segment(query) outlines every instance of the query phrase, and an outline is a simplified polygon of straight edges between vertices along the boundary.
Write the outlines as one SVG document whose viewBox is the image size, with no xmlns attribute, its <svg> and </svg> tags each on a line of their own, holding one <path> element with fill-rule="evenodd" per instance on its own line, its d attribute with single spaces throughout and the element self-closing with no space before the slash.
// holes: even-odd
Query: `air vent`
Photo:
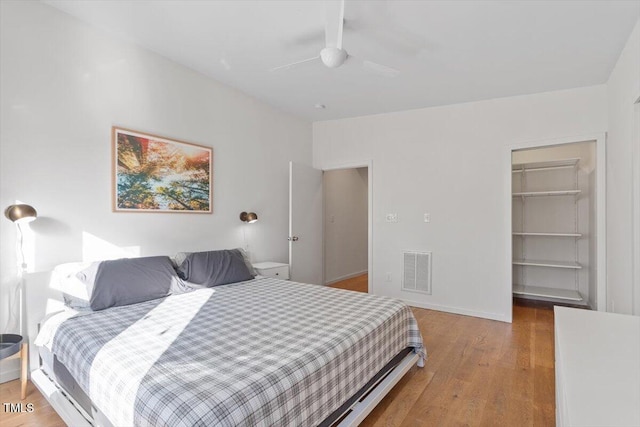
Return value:
<svg viewBox="0 0 640 427">
<path fill-rule="evenodd" d="M 431 294 L 431 252 L 404 252 L 404 262 L 402 288 L 403 290 L 423 293 L 427 294 Z"/>
</svg>

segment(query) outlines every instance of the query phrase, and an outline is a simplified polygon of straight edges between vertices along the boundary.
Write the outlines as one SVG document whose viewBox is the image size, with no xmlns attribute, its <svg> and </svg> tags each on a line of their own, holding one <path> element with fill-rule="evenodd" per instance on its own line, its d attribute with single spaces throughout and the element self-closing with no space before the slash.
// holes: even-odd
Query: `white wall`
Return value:
<svg viewBox="0 0 640 427">
<path fill-rule="evenodd" d="M 323 177 L 324 205 L 324 253 L 325 283 L 331 283 L 367 272 L 368 253 L 368 168 L 353 168 L 325 171 Z"/>
<path fill-rule="evenodd" d="M 510 241 L 509 218 L 505 216 L 505 203 L 510 203 L 509 182 L 504 178 L 511 162 L 504 154 L 509 147 L 524 141 L 539 140 L 606 131 L 607 123 L 605 86 L 584 88 L 348 119 L 313 123 L 313 152 L 314 166 L 355 163 L 367 159 L 373 159 L 373 269 L 373 293 L 402 298 L 414 305 L 509 321 L 511 317 L 511 264 L 505 242 Z M 433 295 L 425 296 L 401 291 L 402 250 L 433 250 L 432 281 Z M 385 213 L 399 213 L 399 223 L 385 223 Z M 424 212 L 431 212 L 431 223 L 423 223 Z M 385 282 L 386 272 L 391 273 L 391 282 Z"/>
<path fill-rule="evenodd" d="M 639 106 L 635 103 L 640 97 L 640 21 L 638 21 L 607 83 L 608 127 L 607 150 L 607 213 L 608 311 L 640 315 L 640 252 L 633 242 L 634 228 L 640 226 L 638 205 L 640 196 L 640 187 L 636 186 L 634 191 L 634 167 L 636 176 L 640 173 L 640 162 L 636 160 L 634 165 L 634 152 L 637 158 L 640 144 L 640 119 Z"/>
<path fill-rule="evenodd" d="M 2 209 L 18 200 L 31 204 L 38 210 L 39 217 L 32 225 L 34 245 L 28 252 L 31 271 L 49 270 L 58 263 L 117 255 L 128 252 L 141 255 L 172 254 L 178 251 L 236 247 L 243 245 L 242 224 L 237 215 L 244 210 L 257 212 L 261 220 L 250 227 L 250 247 L 254 259 L 286 262 L 288 258 L 288 161 L 311 164 L 311 123 L 283 113 L 257 100 L 171 61 L 94 29 L 55 9 L 37 2 L 1 1 L 1 59 L 0 204 Z M 214 147 L 213 214 L 161 214 L 111 213 L 111 148 L 110 133 L 112 124 Z M 15 228 L 7 219 L 1 219 L 0 280 L 3 292 L 3 330 L 6 323 L 6 294 L 16 275 Z"/>
</svg>

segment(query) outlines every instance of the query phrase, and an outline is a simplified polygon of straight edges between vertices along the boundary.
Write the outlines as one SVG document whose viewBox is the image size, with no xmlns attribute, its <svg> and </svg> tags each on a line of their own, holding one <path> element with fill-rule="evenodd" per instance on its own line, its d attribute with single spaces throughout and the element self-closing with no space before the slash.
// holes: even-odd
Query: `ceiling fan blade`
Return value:
<svg viewBox="0 0 640 427">
<path fill-rule="evenodd" d="M 400 73 L 400 71 L 394 68 L 390 67 L 367 60 L 363 60 L 362 65 L 365 70 L 370 71 L 376 74 L 386 77 L 392 77 L 390 78 L 397 77 Z"/>
<path fill-rule="evenodd" d="M 269 70 L 271 72 L 288 69 L 298 65 L 316 60 L 320 58 L 319 56 L 314 56 L 316 57 L 309 58 L 299 61 L 276 67 Z"/>
<path fill-rule="evenodd" d="M 344 21 L 344 0 L 326 0 L 326 6 L 325 40 L 327 48 L 335 48 L 342 49 L 342 45 Z"/>
</svg>

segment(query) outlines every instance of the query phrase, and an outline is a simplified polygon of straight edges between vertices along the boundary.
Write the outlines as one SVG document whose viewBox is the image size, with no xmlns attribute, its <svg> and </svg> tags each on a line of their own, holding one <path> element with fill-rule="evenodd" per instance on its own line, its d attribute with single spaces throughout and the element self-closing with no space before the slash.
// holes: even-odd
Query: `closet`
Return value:
<svg viewBox="0 0 640 427">
<path fill-rule="evenodd" d="M 596 294 L 595 253 L 595 142 L 586 142 L 559 146 L 515 151 L 512 155 L 513 295 L 519 298 L 543 300 L 559 304 L 594 307 Z"/>
</svg>

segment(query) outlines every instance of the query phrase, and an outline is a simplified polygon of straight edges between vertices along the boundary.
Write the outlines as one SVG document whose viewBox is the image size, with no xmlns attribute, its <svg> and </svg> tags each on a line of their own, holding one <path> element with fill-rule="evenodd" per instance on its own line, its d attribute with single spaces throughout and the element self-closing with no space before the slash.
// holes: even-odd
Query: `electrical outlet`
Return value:
<svg viewBox="0 0 640 427">
<path fill-rule="evenodd" d="M 398 214 L 396 213 L 390 213 L 386 214 L 386 222 L 393 223 L 397 223 L 398 221 Z"/>
<path fill-rule="evenodd" d="M 430 221 L 430 213 L 424 213 L 424 221 L 425 223 L 429 223 Z"/>
<path fill-rule="evenodd" d="M 392 277 L 391 272 L 387 272 L 385 276 L 385 282 L 390 282 L 392 281 Z"/>
</svg>

